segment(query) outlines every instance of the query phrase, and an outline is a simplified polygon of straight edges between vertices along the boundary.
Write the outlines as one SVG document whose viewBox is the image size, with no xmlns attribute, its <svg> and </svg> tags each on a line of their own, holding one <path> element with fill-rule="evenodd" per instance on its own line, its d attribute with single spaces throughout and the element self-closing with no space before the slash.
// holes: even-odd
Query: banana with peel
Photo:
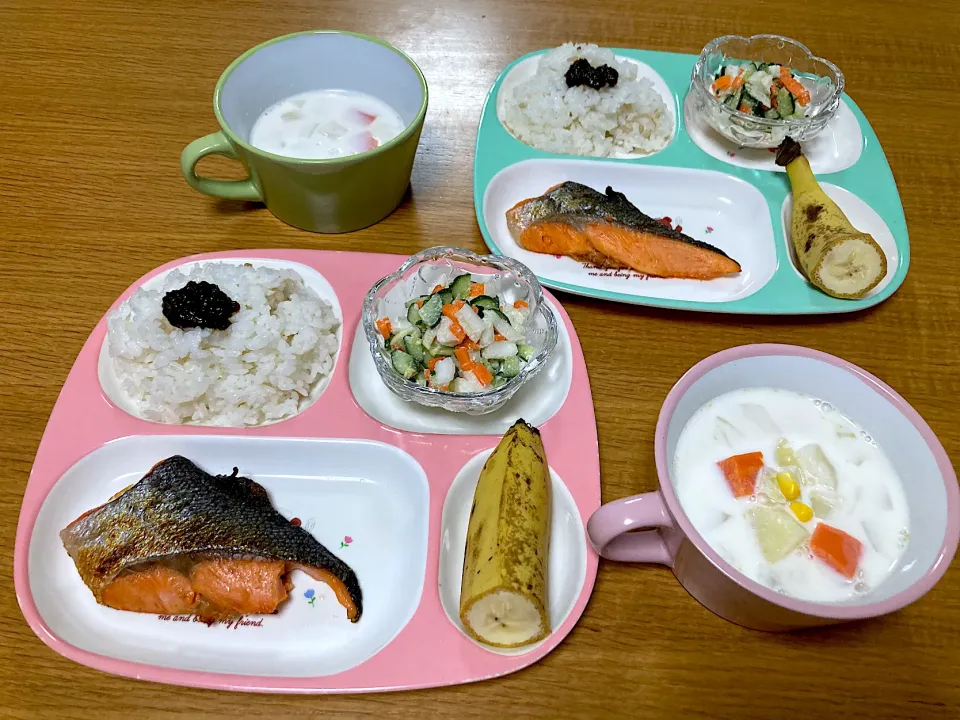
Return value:
<svg viewBox="0 0 960 720">
<path fill-rule="evenodd" d="M 793 199 L 793 208 L 791 226 L 793 245 L 803 273 L 812 284 L 826 293 L 837 298 L 854 299 L 862 297 L 881 282 L 887 272 L 887 260 L 881 248 L 871 236 L 856 229 L 836 204 L 826 194 L 817 181 L 798 143 L 787 137 L 777 150 L 776 164 L 785 168 L 791 184 Z"/>
<path fill-rule="evenodd" d="M 537 429 L 520 420 L 506 433 L 483 467 L 474 496 L 468 528 L 460 598 L 460 620 L 467 633 L 481 643 L 500 648 L 510 648 L 528 645 L 546 638 L 550 632 L 547 580 L 551 509 L 551 482 L 543 445 Z"/>
</svg>

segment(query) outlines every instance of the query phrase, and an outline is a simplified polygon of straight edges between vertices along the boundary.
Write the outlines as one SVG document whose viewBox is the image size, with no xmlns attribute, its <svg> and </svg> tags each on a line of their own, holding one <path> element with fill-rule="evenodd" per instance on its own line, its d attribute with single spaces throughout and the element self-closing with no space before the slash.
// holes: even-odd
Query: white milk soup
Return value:
<svg viewBox="0 0 960 720">
<path fill-rule="evenodd" d="M 251 132 L 250 143 L 259 149 L 276 154 L 301 159 L 326 159 L 346 156 L 374 149 L 393 139 L 403 131 L 405 125 L 398 113 L 386 103 L 378 98 L 362 92 L 336 89 L 322 89 L 301 93 L 287 98 L 266 109 L 255 122 Z"/>
<path fill-rule="evenodd" d="M 909 510 L 900 478 L 881 448 L 857 423 L 819 399 L 783 389 L 748 388 L 721 395 L 697 410 L 681 432 L 674 459 L 673 476 L 679 501 L 696 529 L 719 555 L 752 580 L 790 597 L 816 602 L 839 602 L 872 591 L 888 576 L 901 558 L 909 538 Z"/>
</svg>

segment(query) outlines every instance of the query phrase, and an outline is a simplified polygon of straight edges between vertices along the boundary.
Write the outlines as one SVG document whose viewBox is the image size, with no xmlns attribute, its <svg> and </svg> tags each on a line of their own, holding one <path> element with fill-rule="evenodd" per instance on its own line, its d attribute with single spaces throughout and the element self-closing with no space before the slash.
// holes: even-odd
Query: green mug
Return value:
<svg viewBox="0 0 960 720">
<path fill-rule="evenodd" d="M 202 193 L 226 199 L 263 202 L 272 213 L 286 223 L 308 231 L 331 233 L 348 232 L 375 224 L 395 210 L 406 194 L 428 103 L 428 88 L 422 72 L 407 55 L 383 40 L 354 33 L 331 31 L 307 31 L 279 37 L 252 48 L 234 61 L 221 75 L 214 94 L 214 111 L 222 130 L 193 141 L 181 153 L 181 169 L 187 182 Z M 248 142 L 254 123 L 267 108 L 294 94 L 328 88 L 361 91 L 387 102 L 400 116 L 406 127 L 397 137 L 372 150 L 332 159 L 301 159 L 282 156 L 256 148 Z M 241 161 L 249 171 L 248 179 L 233 181 L 205 178 L 196 173 L 197 161 L 213 153 Z"/>
</svg>

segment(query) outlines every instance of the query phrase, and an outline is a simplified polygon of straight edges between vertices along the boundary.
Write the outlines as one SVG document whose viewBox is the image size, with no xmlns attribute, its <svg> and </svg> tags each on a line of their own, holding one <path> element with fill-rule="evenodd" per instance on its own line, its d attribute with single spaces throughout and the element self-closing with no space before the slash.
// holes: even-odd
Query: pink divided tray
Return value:
<svg viewBox="0 0 960 720">
<path fill-rule="evenodd" d="M 593 589 L 598 561 L 583 532 L 584 523 L 600 505 L 599 460 L 595 418 L 584 359 L 571 320 L 551 295 L 545 294 L 563 327 L 557 352 L 567 353 L 569 388 L 554 414 L 538 423 L 555 483 L 550 582 L 553 632 L 544 642 L 524 652 L 491 651 L 466 637 L 455 620 L 465 516 L 484 455 L 499 442 L 502 426 L 461 435 L 399 430 L 372 418 L 356 401 L 351 382 L 364 373 L 363 358 L 350 359 L 367 345 L 355 342 L 364 294 L 376 281 L 396 270 L 406 258 L 390 255 L 298 250 L 264 250 L 207 254 L 179 260 L 152 271 L 124 293 L 117 305 L 148 279 L 189 261 L 234 259 L 295 262 L 319 272 L 332 288 L 342 312 L 340 352 L 328 385 L 315 402 L 296 417 L 271 425 L 246 429 L 157 424 L 133 417 L 109 400 L 98 379 L 98 359 L 107 331 L 102 318 L 81 350 L 49 419 L 26 489 L 17 530 L 14 573 L 18 601 L 30 627 L 51 648 L 74 661 L 121 676 L 191 686 L 261 692 L 371 692 L 458 684 L 504 675 L 534 663 L 555 648 L 576 624 Z M 58 529 L 143 475 L 154 463 L 175 452 L 195 460 L 209 472 L 229 473 L 233 465 L 265 486 L 282 513 L 300 517 L 319 540 L 355 568 L 364 589 L 365 612 L 360 622 L 352 625 L 324 587 L 300 575 L 279 614 L 245 618 L 242 624 L 214 626 L 117 611 L 96 604 L 59 542 Z M 546 370 L 534 379 L 546 393 L 557 391 L 555 377 Z"/>
</svg>

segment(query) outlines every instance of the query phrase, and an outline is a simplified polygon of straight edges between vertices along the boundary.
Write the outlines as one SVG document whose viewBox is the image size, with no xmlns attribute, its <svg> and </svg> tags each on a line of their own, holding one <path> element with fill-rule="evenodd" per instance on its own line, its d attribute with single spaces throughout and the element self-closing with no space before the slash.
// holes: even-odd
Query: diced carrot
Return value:
<svg viewBox="0 0 960 720">
<path fill-rule="evenodd" d="M 817 526 L 812 534 L 809 544 L 810 550 L 814 555 L 828 564 L 848 579 L 855 575 L 862 551 L 862 543 L 854 537 L 836 528 L 821 522 Z"/>
<path fill-rule="evenodd" d="M 428 371 L 434 371 L 436 366 L 440 361 L 444 359 L 443 357 L 439 356 L 433 358 L 428 361 Z"/>
<path fill-rule="evenodd" d="M 753 111 L 751 109 L 749 106 L 745 104 L 741 104 L 738 109 L 741 112 L 749 114 Z"/>
<path fill-rule="evenodd" d="M 424 300 L 418 300 L 417 303 L 418 309 L 424 307 L 422 306 L 426 303 L 425 302 Z"/>
<path fill-rule="evenodd" d="M 731 83 L 731 89 L 738 89 L 744 85 L 744 72 L 745 71 L 741 70 Z"/>
<path fill-rule="evenodd" d="M 424 375 L 427 382 L 430 380 L 432 373 L 429 367 L 424 369 Z"/>
<path fill-rule="evenodd" d="M 485 294 L 485 287 L 484 283 L 472 283 L 469 292 L 469 296 L 472 298 L 478 297 Z"/>
<path fill-rule="evenodd" d="M 479 345 L 468 337 L 458 346 L 465 349 L 477 351 L 481 349 Z"/>
<path fill-rule="evenodd" d="M 495 333 L 494 338 L 495 341 L 506 341 L 506 337 L 499 333 Z"/>
<path fill-rule="evenodd" d="M 442 313 L 447 317 L 453 321 L 456 321 L 456 312 L 463 308 L 465 304 L 464 301 L 457 299 L 453 303 L 442 306 Z"/>
<path fill-rule="evenodd" d="M 459 342 L 461 342 L 466 338 L 466 334 L 464 330 L 461 325 L 457 321 L 453 321 L 450 328 L 450 331 Z"/>
<path fill-rule="evenodd" d="M 753 452 L 730 457 L 717 463 L 718 466 L 724 475 L 735 497 L 742 497 L 752 495 L 755 490 L 757 476 L 764 465 L 762 452 Z"/>
<path fill-rule="evenodd" d="M 442 391 L 448 391 L 449 389 L 449 384 L 445 385 L 442 385 L 437 388 L 438 389 Z"/>
<path fill-rule="evenodd" d="M 439 284 L 435 286 L 431 292 L 431 294 L 435 293 L 445 288 L 444 287 L 444 286 Z"/>
<path fill-rule="evenodd" d="M 526 300 L 519 299 L 514 302 L 513 307 L 516 309 L 528 308 L 529 304 Z"/>
<path fill-rule="evenodd" d="M 485 386 L 491 383 L 493 379 L 493 376 L 485 366 L 481 364 L 476 364 L 472 369 L 472 371 L 481 385 Z"/>
<path fill-rule="evenodd" d="M 780 80 L 787 89 L 796 99 L 801 106 L 807 105 L 810 101 L 810 93 L 799 81 L 795 79 L 789 69 L 785 66 L 781 66 L 780 71 Z"/>
<path fill-rule="evenodd" d="M 470 356 L 469 350 L 463 347 L 459 347 L 455 350 L 455 354 L 459 362 L 461 370 L 465 372 L 469 371 L 475 367 L 475 364 Z"/>
<path fill-rule="evenodd" d="M 718 94 L 720 91 L 728 89 L 732 86 L 733 77 L 729 75 L 723 75 L 714 81 L 711 87 L 715 94 Z"/>
<path fill-rule="evenodd" d="M 385 339 L 387 339 L 391 336 L 392 332 L 392 326 L 391 322 L 388 318 L 384 317 L 376 321 L 376 325 L 378 329 Z"/>
</svg>

